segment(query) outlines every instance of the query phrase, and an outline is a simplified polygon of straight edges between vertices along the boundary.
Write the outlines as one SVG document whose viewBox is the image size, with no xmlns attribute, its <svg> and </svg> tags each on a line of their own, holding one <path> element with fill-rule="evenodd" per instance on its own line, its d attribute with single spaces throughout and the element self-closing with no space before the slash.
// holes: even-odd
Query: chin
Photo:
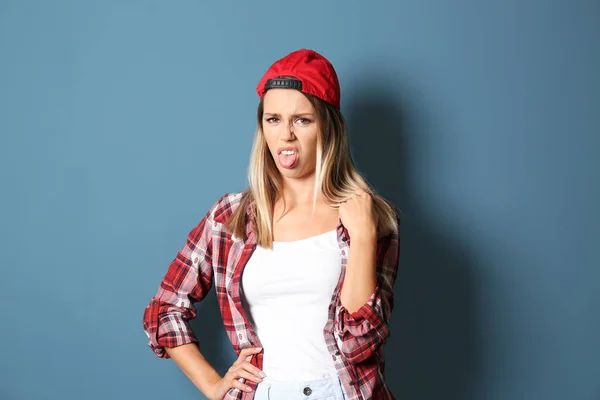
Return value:
<svg viewBox="0 0 600 400">
<path fill-rule="evenodd" d="M 280 168 L 279 171 L 282 176 L 289 177 L 297 177 L 301 175 L 301 171 L 298 169 L 292 169 Z"/>
<path fill-rule="evenodd" d="M 311 172 L 304 170 L 299 167 L 296 167 L 292 169 L 281 168 L 279 169 L 280 173 L 283 177 L 290 178 L 298 179 L 307 177 L 311 175 Z"/>
</svg>

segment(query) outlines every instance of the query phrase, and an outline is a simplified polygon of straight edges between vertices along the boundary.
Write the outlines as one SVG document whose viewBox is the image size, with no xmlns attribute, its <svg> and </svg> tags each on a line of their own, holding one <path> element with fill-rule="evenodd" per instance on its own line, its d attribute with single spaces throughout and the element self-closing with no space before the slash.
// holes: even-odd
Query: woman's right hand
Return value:
<svg viewBox="0 0 600 400">
<path fill-rule="evenodd" d="M 242 350 L 238 358 L 229 369 L 225 376 L 214 383 L 209 398 L 211 400 L 222 400 L 227 392 L 232 388 L 237 388 L 243 391 L 250 392 L 251 388 L 237 379 L 244 378 L 258 383 L 262 381 L 262 377 L 264 377 L 264 373 L 249 362 L 254 354 L 258 354 L 263 348 L 254 348 L 250 347 Z"/>
</svg>

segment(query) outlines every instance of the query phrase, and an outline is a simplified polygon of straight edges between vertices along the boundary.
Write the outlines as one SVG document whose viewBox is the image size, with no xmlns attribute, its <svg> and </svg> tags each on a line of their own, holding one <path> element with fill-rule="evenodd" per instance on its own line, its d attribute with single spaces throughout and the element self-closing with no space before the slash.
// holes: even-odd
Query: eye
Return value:
<svg viewBox="0 0 600 400">
<path fill-rule="evenodd" d="M 265 120 L 269 123 L 275 123 L 279 121 L 278 118 L 274 117 L 270 117 Z"/>
<path fill-rule="evenodd" d="M 306 118 L 301 118 L 303 117 L 299 118 L 296 121 L 302 125 L 306 125 L 310 123 L 312 121 Z"/>
</svg>

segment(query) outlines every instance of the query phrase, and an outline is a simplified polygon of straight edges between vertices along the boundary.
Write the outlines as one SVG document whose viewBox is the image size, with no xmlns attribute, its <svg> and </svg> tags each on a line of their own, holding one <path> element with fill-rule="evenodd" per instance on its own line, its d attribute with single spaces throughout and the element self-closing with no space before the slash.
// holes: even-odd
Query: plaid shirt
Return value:
<svg viewBox="0 0 600 400">
<path fill-rule="evenodd" d="M 187 321 L 196 317 L 195 303 L 203 299 L 214 284 L 218 302 L 228 336 L 237 355 L 244 348 L 262 346 L 245 313 L 240 296 L 240 283 L 243 269 L 256 247 L 256 238 L 251 221 L 246 224 L 246 240 L 233 236 L 224 228 L 224 224 L 235 209 L 240 205 L 241 193 L 227 193 L 216 202 L 196 227 L 189 233 L 186 243 L 172 262 L 156 293 L 144 311 L 143 326 L 149 340 L 149 346 L 159 358 L 169 358 L 163 347 L 174 347 L 189 343 L 198 343 Z M 345 274 L 350 243 L 350 238 L 345 227 L 340 223 L 337 228 L 341 259 L 341 273 L 329 307 L 329 317 L 323 331 L 325 341 L 349 400 L 368 399 L 394 399 L 385 382 L 385 366 L 383 346 L 390 333 L 388 325 L 393 306 L 393 289 L 397 273 L 399 257 L 399 235 L 391 234 L 377 241 L 377 285 L 370 298 L 360 309 L 350 314 L 340 303 L 340 293 Z M 223 399 L 253 399 L 256 383 L 247 381 L 253 392 L 246 393 L 238 389 L 230 389 Z M 262 370 L 263 352 L 251 358 L 252 364 Z M 253 215 L 249 205 L 246 211 L 248 217 Z M 400 222 L 396 208 L 390 203 L 395 210 L 398 226 Z"/>
</svg>

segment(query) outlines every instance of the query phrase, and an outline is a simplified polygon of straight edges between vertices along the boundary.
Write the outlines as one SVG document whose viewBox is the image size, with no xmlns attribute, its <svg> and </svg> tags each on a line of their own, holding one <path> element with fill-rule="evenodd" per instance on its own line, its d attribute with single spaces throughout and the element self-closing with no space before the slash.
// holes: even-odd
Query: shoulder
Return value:
<svg viewBox="0 0 600 400">
<path fill-rule="evenodd" d="M 214 202 L 210 209 L 208 213 L 209 217 L 215 222 L 224 224 L 240 205 L 244 192 L 229 192 L 222 195 L 218 200 Z"/>
</svg>

